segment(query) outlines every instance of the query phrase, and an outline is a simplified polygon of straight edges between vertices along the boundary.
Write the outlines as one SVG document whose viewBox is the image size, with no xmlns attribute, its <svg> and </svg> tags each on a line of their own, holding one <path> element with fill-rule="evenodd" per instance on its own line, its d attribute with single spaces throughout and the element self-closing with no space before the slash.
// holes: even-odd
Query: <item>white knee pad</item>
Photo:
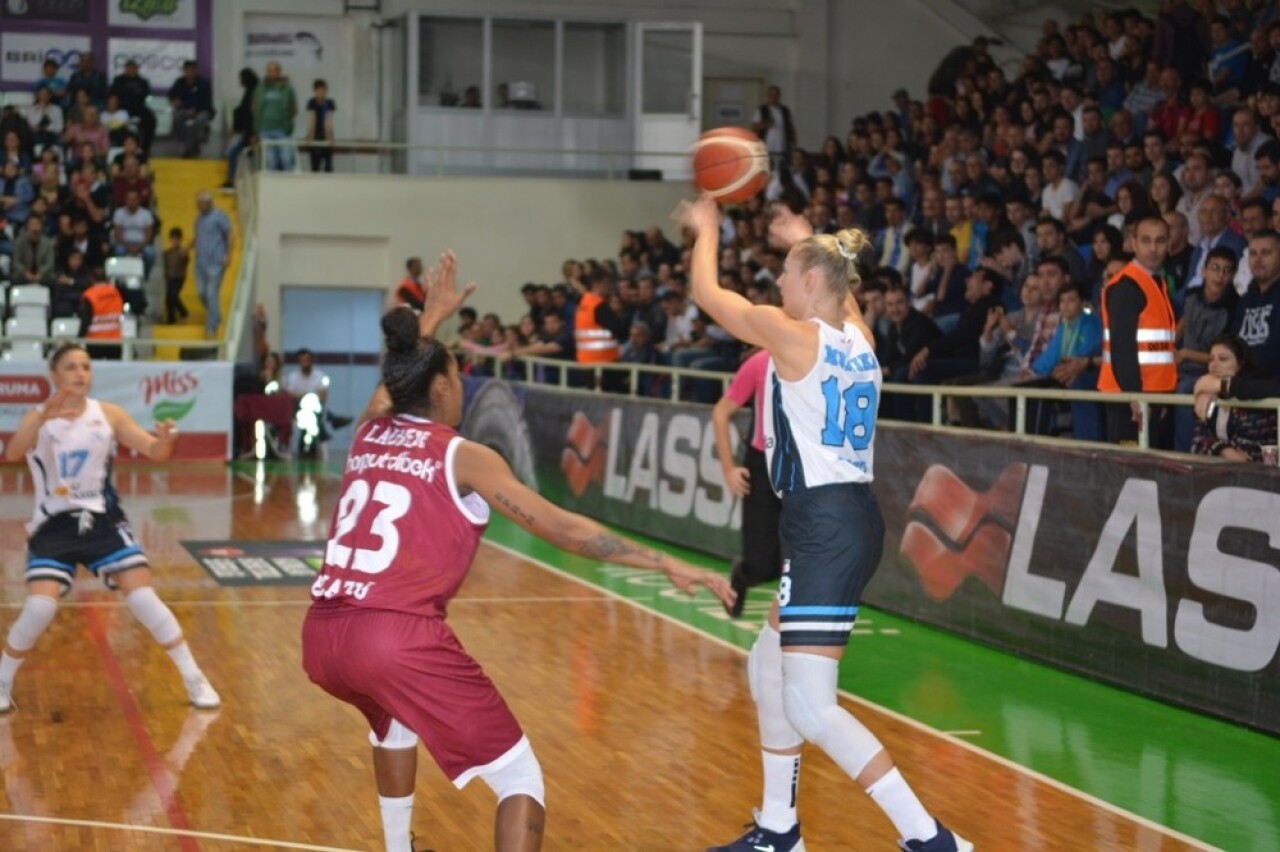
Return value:
<svg viewBox="0 0 1280 852">
<path fill-rule="evenodd" d="M 784 705 L 787 720 L 805 739 L 817 745 L 855 779 L 877 753 L 884 749 L 881 743 L 866 727 L 838 705 L 836 698 L 838 660 L 811 654 L 783 653 Z"/>
<path fill-rule="evenodd" d="M 151 586 L 143 586 L 128 594 L 125 600 L 137 620 L 149 630 L 155 640 L 163 646 L 169 646 L 182 638 L 182 631 L 173 613 L 158 597 Z"/>
<path fill-rule="evenodd" d="M 776 751 L 783 751 L 803 744 L 803 737 L 788 721 L 783 701 L 783 656 L 780 645 L 780 634 L 772 627 L 766 624 L 762 629 L 748 657 L 747 672 L 750 691 L 756 705 L 762 747 Z"/>
<path fill-rule="evenodd" d="M 397 720 L 393 718 L 390 723 L 386 736 L 379 741 L 374 731 L 370 731 L 369 739 L 372 746 L 387 749 L 404 749 L 415 748 L 419 740 L 415 733 Z"/>
<path fill-rule="evenodd" d="M 7 639 L 8 645 L 16 651 L 24 652 L 31 649 L 40 635 L 45 631 L 56 613 L 58 603 L 55 599 L 42 595 L 27 595 L 20 614 L 11 627 Z"/>
<path fill-rule="evenodd" d="M 545 794 L 543 777 L 539 763 L 527 739 L 522 738 L 520 742 L 499 759 L 475 773 L 493 790 L 499 802 L 516 795 L 526 795 L 545 807 Z"/>
</svg>

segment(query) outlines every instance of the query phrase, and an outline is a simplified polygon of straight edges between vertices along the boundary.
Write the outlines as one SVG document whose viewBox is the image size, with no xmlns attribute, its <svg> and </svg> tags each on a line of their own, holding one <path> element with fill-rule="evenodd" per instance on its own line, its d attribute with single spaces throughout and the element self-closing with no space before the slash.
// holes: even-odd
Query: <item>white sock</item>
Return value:
<svg viewBox="0 0 1280 852">
<path fill-rule="evenodd" d="M 185 680 L 201 676 L 202 672 L 194 659 L 187 642 L 184 641 L 177 646 L 167 649 L 167 653 L 175 663 Z"/>
<path fill-rule="evenodd" d="M 411 825 L 414 794 L 403 797 L 389 797 L 379 796 L 379 802 L 386 846 L 386 852 L 412 852 L 411 843 Z"/>
<path fill-rule="evenodd" d="M 757 821 L 762 828 L 781 833 L 790 830 L 797 822 L 796 800 L 798 789 L 801 755 L 784 755 L 763 751 L 763 802 Z"/>
<path fill-rule="evenodd" d="M 865 790 L 889 818 L 904 840 L 927 840 L 935 836 L 938 830 L 936 822 L 927 812 L 898 769 L 895 767 Z"/>
<path fill-rule="evenodd" d="M 5 652 L 0 654 L 0 682 L 12 684 L 17 671 L 26 658 L 14 658 Z"/>
</svg>

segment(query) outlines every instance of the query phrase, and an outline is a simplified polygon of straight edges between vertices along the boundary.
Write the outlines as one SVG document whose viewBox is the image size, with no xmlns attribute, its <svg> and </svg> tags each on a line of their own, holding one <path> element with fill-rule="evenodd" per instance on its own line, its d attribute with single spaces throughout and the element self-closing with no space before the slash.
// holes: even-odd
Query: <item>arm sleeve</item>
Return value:
<svg viewBox="0 0 1280 852">
<path fill-rule="evenodd" d="M 1048 376 L 1061 359 L 1061 349 L 1064 324 L 1060 322 L 1056 327 L 1053 335 L 1049 342 L 1038 356 L 1032 362 L 1031 369 L 1038 376 Z"/>
<path fill-rule="evenodd" d="M 1138 362 L 1138 354 L 1136 337 L 1139 315 L 1146 305 L 1146 301 L 1138 285 L 1126 276 L 1109 289 L 1106 297 L 1110 328 L 1110 349 L 1112 369 L 1122 391 L 1137 392 L 1142 390 L 1141 374 Z"/>
<path fill-rule="evenodd" d="M 1242 400 L 1256 400 L 1280 397 L 1280 379 L 1254 376 L 1234 377 L 1230 384 L 1230 393 L 1224 398 L 1232 398 Z"/>
</svg>

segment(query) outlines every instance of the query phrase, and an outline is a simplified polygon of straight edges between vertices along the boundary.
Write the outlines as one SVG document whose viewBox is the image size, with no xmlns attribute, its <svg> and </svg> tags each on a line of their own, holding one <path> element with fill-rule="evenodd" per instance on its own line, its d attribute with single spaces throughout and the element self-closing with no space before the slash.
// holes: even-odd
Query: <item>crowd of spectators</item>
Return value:
<svg viewBox="0 0 1280 852">
<path fill-rule="evenodd" d="M 1095 390 L 1104 358 L 1103 290 L 1135 256 L 1137 223 L 1154 215 L 1167 223 L 1169 245 L 1155 274 L 1176 315 L 1177 390 L 1188 394 L 1205 374 L 1215 375 L 1214 342 L 1243 346 L 1232 367 L 1261 377 L 1280 374 L 1280 235 L 1280 6 L 1243 0 L 1195 3 L 1165 0 L 1154 18 L 1132 9 L 1088 14 L 1067 27 L 1046 20 L 1038 47 L 1011 76 L 992 58 L 982 37 L 942 58 L 923 99 L 898 90 L 891 108 L 857 117 L 845 136 L 829 136 L 810 150 L 796 145 L 792 117 L 774 86 L 752 122 L 778 164 L 764 196 L 727 212 L 721 252 L 721 283 L 753 299 L 768 300 L 783 257 L 767 243 L 771 204 L 802 212 L 817 233 L 858 226 L 876 240 L 859 299 L 876 333 L 885 378 L 894 382 L 1009 385 Z M 688 239 L 674 245 L 657 227 L 626 236 L 616 262 L 567 262 L 561 284 L 523 288 L 530 313 L 508 329 L 492 316 L 469 327 L 464 337 L 476 351 L 508 358 L 535 353 L 571 359 L 578 299 L 599 283 L 605 306 L 596 317 L 615 337 L 619 358 L 731 371 L 743 356 L 742 347 L 702 317 L 683 295 Z M 1100 441 L 1105 434 L 1100 402 L 1031 406 L 1030 430 Z M 1206 441 L 1190 406 L 1152 422 L 1153 445 L 1221 454 L 1227 440 Z M 948 418 L 964 424 L 1009 428 L 1012 406 L 952 400 Z M 883 416 L 917 420 L 929 416 L 921 397 L 885 394 Z M 1275 444 L 1275 417 L 1262 413 L 1246 430 L 1263 444 Z"/>
</svg>

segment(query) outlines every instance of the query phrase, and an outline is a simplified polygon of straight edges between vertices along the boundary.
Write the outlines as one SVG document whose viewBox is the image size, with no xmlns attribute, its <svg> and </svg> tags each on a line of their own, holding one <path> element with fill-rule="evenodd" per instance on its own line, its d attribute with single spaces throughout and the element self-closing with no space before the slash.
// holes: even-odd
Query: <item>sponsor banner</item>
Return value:
<svg viewBox="0 0 1280 852">
<path fill-rule="evenodd" d="M 118 404 L 144 428 L 151 429 L 159 420 L 172 419 L 178 423 L 179 435 L 172 458 L 197 459 L 227 459 L 230 453 L 232 422 L 232 364 L 225 362 L 123 362 L 99 361 L 94 364 L 93 398 Z M 50 379 L 41 362 L 0 362 L 0 442 L 7 442 L 30 407 L 48 398 L 51 392 Z"/>
<path fill-rule="evenodd" d="M 1103 452 L 879 424 L 875 490 L 886 519 L 885 557 L 864 598 L 869 603 L 1105 682 L 1278 734 L 1280 729 L 1280 470 L 1256 465 L 1226 465 L 1140 453 Z M 522 480 L 562 506 L 657 538 L 726 558 L 739 553 L 741 506 L 724 490 L 707 407 L 469 381 L 463 434 L 499 449 Z M 735 425 L 735 436 L 745 433 L 746 419 Z"/>
<path fill-rule="evenodd" d="M 244 63 L 258 67 L 269 61 L 279 61 L 287 76 L 295 69 L 308 69 L 308 74 L 327 65 L 337 68 L 345 62 L 344 53 L 350 50 L 351 31 L 348 22 L 341 18 L 330 18 L 315 16 L 291 16 L 256 14 L 246 14 L 244 21 L 245 32 Z M 299 78 L 294 83 L 300 91 L 310 83 Z M 328 75 L 337 79 L 338 73 Z"/>
<path fill-rule="evenodd" d="M 180 29 L 190 30 L 196 26 L 196 0 L 108 0 L 108 24 L 112 27 Z"/>
<path fill-rule="evenodd" d="M 196 46 L 195 41 L 127 38 L 108 38 L 109 76 L 113 78 L 123 72 L 126 62 L 131 59 L 138 63 L 140 75 L 147 78 L 155 92 L 166 92 L 181 75 L 183 62 L 196 59 Z"/>
<path fill-rule="evenodd" d="M 88 23 L 90 18 L 90 0 L 4 0 L 0 5 L 0 14 L 6 19 L 36 21 L 50 21 L 74 23 Z"/>
<path fill-rule="evenodd" d="M 325 541 L 232 541 L 182 541 L 182 545 L 216 582 L 224 586 L 295 586 L 312 584 L 322 564 Z"/>
<path fill-rule="evenodd" d="M 42 77 L 42 65 L 47 58 L 59 63 L 59 76 L 66 80 L 77 69 L 81 53 L 89 50 L 91 43 L 88 35 L 67 35 L 55 33 L 30 33 L 4 32 L 0 37 L 0 77 L 7 83 L 33 83 Z"/>
</svg>

